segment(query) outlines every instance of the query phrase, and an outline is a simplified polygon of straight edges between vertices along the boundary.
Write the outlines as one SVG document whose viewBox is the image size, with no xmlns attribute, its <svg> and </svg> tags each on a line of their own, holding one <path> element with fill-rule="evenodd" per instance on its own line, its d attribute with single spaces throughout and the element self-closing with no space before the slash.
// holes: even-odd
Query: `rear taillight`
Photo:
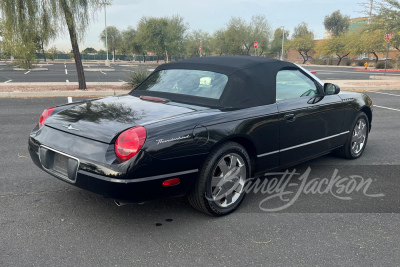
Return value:
<svg viewBox="0 0 400 267">
<path fill-rule="evenodd" d="M 146 137 L 146 132 L 145 128 L 141 126 L 136 127 L 132 128 L 125 131 L 120 134 L 115 143 L 115 150 L 116 154 L 121 160 L 125 161 L 131 158 L 137 154 L 142 147 L 145 141 Z"/>
<path fill-rule="evenodd" d="M 46 119 L 50 116 L 53 111 L 54 111 L 55 107 L 53 107 L 48 109 L 47 109 L 43 111 L 39 119 L 39 123 L 38 125 L 39 129 L 43 126 Z"/>
</svg>

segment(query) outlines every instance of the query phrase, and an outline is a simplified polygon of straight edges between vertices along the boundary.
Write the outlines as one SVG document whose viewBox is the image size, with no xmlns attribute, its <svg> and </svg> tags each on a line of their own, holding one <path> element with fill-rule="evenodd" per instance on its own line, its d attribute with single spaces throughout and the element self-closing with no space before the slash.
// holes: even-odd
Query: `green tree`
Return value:
<svg viewBox="0 0 400 267">
<path fill-rule="evenodd" d="M 38 60 L 36 58 L 36 52 L 38 48 L 38 44 L 32 40 L 34 39 L 25 38 L 25 39 L 17 35 L 13 35 L 11 42 L 11 38 L 5 38 L 4 45 L 6 52 L 12 55 L 15 59 L 11 64 L 18 67 L 26 69 L 30 69 L 34 68 L 34 63 L 38 63 Z M 11 34 L 6 30 L 5 33 L 5 37 L 10 37 Z"/>
<path fill-rule="evenodd" d="M 95 49 L 91 47 L 89 47 L 85 48 L 82 52 L 83 54 L 87 54 L 92 53 L 90 54 L 94 53 L 97 53 L 96 49 Z"/>
<path fill-rule="evenodd" d="M 142 17 L 138 24 L 137 33 L 138 40 L 142 47 L 142 54 L 145 60 L 146 53 L 150 51 L 158 56 L 162 55 L 164 52 L 164 48 L 166 48 L 166 39 L 167 33 L 166 29 L 168 22 L 166 18 L 156 18 Z M 158 57 L 156 61 L 158 62 Z"/>
<path fill-rule="evenodd" d="M 0 17 L 0 37 L 2 37 L 3 39 L 4 23 L 3 21 Z M 4 47 L 3 42 L 0 38 L 0 60 L 2 59 L 3 49 Z"/>
<path fill-rule="evenodd" d="M 289 36 L 289 32 L 287 29 L 283 34 L 283 29 L 281 28 L 277 28 L 274 33 L 274 37 L 271 43 L 271 45 L 270 52 L 275 55 L 278 54 L 279 58 L 281 56 L 282 50 L 282 38 L 284 38 L 284 43 L 287 43 Z"/>
<path fill-rule="evenodd" d="M 166 54 L 168 49 L 170 56 L 175 54 L 175 55 L 183 53 L 185 49 L 184 42 L 184 38 L 185 34 L 188 29 L 188 25 L 181 16 L 177 15 L 175 15 L 170 18 L 169 17 L 169 21 L 167 29 L 168 33 L 167 46 L 167 49 L 165 50 Z M 168 63 L 168 59 L 167 57 L 167 61 Z"/>
<path fill-rule="evenodd" d="M 35 29 L 32 24 L 32 19 L 26 16 L 32 16 L 32 14 L 18 14 L 21 20 L 18 28 L 12 23 L 16 23 L 6 17 L 2 22 L 2 41 L 5 52 L 11 55 L 16 60 L 11 63 L 18 67 L 26 69 L 30 69 L 35 68 L 33 64 L 37 62 L 36 57 L 36 52 L 39 48 L 37 43 L 35 41 L 36 33 Z M 0 8 L 4 3 L 5 2 L 0 2 Z"/>
<path fill-rule="evenodd" d="M 248 26 L 242 18 L 238 17 L 232 17 L 228 23 L 225 33 L 226 42 L 225 44 L 228 48 L 229 54 L 238 55 L 249 55 L 251 47 L 250 35 L 250 31 Z"/>
<path fill-rule="evenodd" d="M 258 47 L 259 55 L 261 55 L 269 49 L 272 32 L 267 20 L 264 15 L 256 15 L 252 17 L 250 22 L 247 22 L 239 17 L 232 17 L 224 29 L 219 30 L 214 34 L 216 49 L 219 54 L 246 55 L 254 54 L 254 42 L 258 41 Z"/>
<path fill-rule="evenodd" d="M 340 11 L 341 10 L 337 10 L 330 15 L 325 16 L 324 23 L 325 29 L 333 35 L 331 36 L 338 36 L 345 33 L 348 30 L 350 22 L 350 17 L 348 16 L 343 16 Z"/>
<path fill-rule="evenodd" d="M 312 31 L 308 29 L 308 27 L 307 23 L 303 22 L 297 26 L 295 27 L 294 32 L 292 35 L 292 40 L 290 41 L 288 46 L 294 49 L 299 52 L 303 59 L 303 64 L 304 64 L 308 61 L 309 57 L 308 53 L 314 49 L 315 45 L 314 39 L 314 35 Z"/>
<path fill-rule="evenodd" d="M 394 34 L 390 41 L 390 45 L 399 51 L 400 51 L 400 5 L 399 1 L 395 0 L 384 0 L 380 3 L 377 14 L 376 13 L 369 28 L 373 31 L 374 30 L 382 30 L 383 34 L 393 32 Z"/>
<path fill-rule="evenodd" d="M 120 31 L 114 26 L 108 26 L 107 29 L 107 37 L 108 49 L 113 52 L 113 58 L 115 61 L 115 53 L 116 49 L 120 46 L 122 40 Z M 103 30 L 100 35 L 100 39 L 104 44 L 105 47 L 106 45 L 106 30 Z"/>
<path fill-rule="evenodd" d="M 187 29 L 187 26 L 182 17 L 176 15 L 170 18 L 168 17 L 159 18 L 147 17 L 142 17 L 138 24 L 137 33 L 138 41 L 142 47 L 142 52 L 150 51 L 158 56 L 165 55 L 165 59 L 168 64 L 169 60 L 169 54 L 174 54 L 182 52 L 184 47 L 183 43 L 184 39 L 184 35 Z"/>
<path fill-rule="evenodd" d="M 130 54 L 136 54 L 143 55 L 144 63 L 145 61 L 145 55 L 147 54 L 147 50 L 146 50 L 144 45 L 145 41 L 140 40 L 138 34 L 137 30 L 136 30 L 132 27 L 129 26 L 127 29 L 121 32 L 121 36 L 122 40 L 119 48 L 123 54 L 127 55 Z"/>
<path fill-rule="evenodd" d="M 118 45 L 118 49 L 122 54 L 127 55 L 136 52 L 134 52 L 137 39 L 136 36 L 136 31 L 133 27 L 129 26 L 127 29 L 122 31 L 121 34 L 121 41 L 119 47 Z"/>
<path fill-rule="evenodd" d="M 54 29 L 58 30 L 67 26 L 75 61 L 80 89 L 86 89 L 86 83 L 79 48 L 78 41 L 79 37 L 82 37 L 89 23 L 90 16 L 100 9 L 99 0 L 81 0 L 77 1 L 61 0 L 49 0 L 45 1 L 35 0 L 9 0 L 0 2 L 0 9 L 3 14 L 4 19 L 8 28 L 12 29 L 15 33 L 19 32 L 23 38 L 24 41 L 29 39 L 25 33 L 26 31 L 35 27 L 48 27 L 47 30 Z M 45 18 L 48 23 L 42 23 Z"/>
<path fill-rule="evenodd" d="M 319 44 L 317 44 L 315 49 L 319 55 L 329 56 L 336 55 L 339 59 L 337 65 L 339 65 L 344 57 L 346 57 L 351 53 L 356 51 L 358 44 L 354 43 L 359 40 L 359 34 L 353 33 L 343 33 L 336 36 L 331 36 L 330 38 L 322 40 Z"/>
<path fill-rule="evenodd" d="M 218 29 L 220 30 L 216 30 L 212 36 L 211 41 L 211 43 L 212 51 L 216 53 L 221 56 L 224 54 L 228 54 L 229 52 L 229 48 L 227 45 L 228 41 L 227 43 L 225 32 L 225 29 Z"/>
<path fill-rule="evenodd" d="M 49 44 L 48 43 L 57 37 L 57 32 L 55 28 L 56 27 L 52 27 L 50 19 L 47 10 L 43 10 L 43 13 L 39 15 L 39 19 L 37 22 L 36 31 L 34 40 L 38 45 L 40 51 L 41 49 L 43 56 L 45 63 L 46 61 L 46 55 L 44 50 L 44 46 Z"/>
<path fill-rule="evenodd" d="M 196 57 L 200 56 L 199 46 L 201 45 L 202 49 L 202 55 L 207 55 L 212 53 L 211 41 L 211 37 L 208 32 L 204 32 L 200 30 L 195 30 L 187 35 L 185 39 L 185 44 L 186 54 L 190 57 Z"/>
<path fill-rule="evenodd" d="M 55 47 L 57 46 L 53 46 L 48 49 L 48 53 L 50 54 L 51 60 L 54 60 L 56 55 L 58 52 L 57 48 Z"/>
<path fill-rule="evenodd" d="M 371 53 L 375 56 L 375 62 L 377 63 L 379 58 L 377 53 L 381 52 L 385 52 L 387 49 L 387 44 L 384 39 L 385 31 L 381 29 L 366 29 L 368 30 L 363 30 L 361 35 L 360 42 L 360 49 L 362 52 Z"/>
<path fill-rule="evenodd" d="M 270 40 L 272 37 L 272 30 L 265 16 L 263 15 L 256 15 L 252 16 L 251 21 L 249 25 L 250 31 L 250 39 L 252 44 L 251 46 L 251 50 L 254 51 L 254 41 L 258 41 L 258 48 L 257 46 L 258 55 L 260 56 L 264 53 L 268 52 L 270 48 Z"/>
</svg>

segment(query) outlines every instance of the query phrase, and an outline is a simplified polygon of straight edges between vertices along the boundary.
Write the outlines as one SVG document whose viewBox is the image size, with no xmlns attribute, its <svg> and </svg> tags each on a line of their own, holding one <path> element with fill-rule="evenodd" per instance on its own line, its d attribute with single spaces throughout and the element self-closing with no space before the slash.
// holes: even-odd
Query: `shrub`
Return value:
<svg viewBox="0 0 400 267">
<path fill-rule="evenodd" d="M 351 66 L 351 61 L 347 61 L 346 64 L 346 66 Z"/>
<path fill-rule="evenodd" d="M 11 48 L 10 48 L 15 60 L 9 64 L 13 66 L 14 66 L 28 70 L 28 69 L 32 69 L 36 66 L 33 65 L 39 62 L 39 61 L 36 57 L 36 45 L 33 41 L 29 41 L 23 42 L 21 40 L 17 39 Z"/>
<path fill-rule="evenodd" d="M 325 60 L 321 59 L 312 59 L 312 63 L 318 65 L 325 65 Z"/>
<path fill-rule="evenodd" d="M 365 62 L 359 61 L 358 64 L 358 66 L 364 66 Z"/>
<path fill-rule="evenodd" d="M 135 67 L 128 75 L 126 78 L 127 82 L 124 85 L 124 86 L 132 88 L 139 84 L 143 81 L 148 77 L 150 73 L 145 66 L 138 66 L 140 67 Z"/>
<path fill-rule="evenodd" d="M 376 69 L 385 69 L 385 62 L 380 62 L 376 65 Z M 389 69 L 393 68 L 391 67 L 393 66 L 389 64 L 388 63 L 386 68 Z"/>
</svg>

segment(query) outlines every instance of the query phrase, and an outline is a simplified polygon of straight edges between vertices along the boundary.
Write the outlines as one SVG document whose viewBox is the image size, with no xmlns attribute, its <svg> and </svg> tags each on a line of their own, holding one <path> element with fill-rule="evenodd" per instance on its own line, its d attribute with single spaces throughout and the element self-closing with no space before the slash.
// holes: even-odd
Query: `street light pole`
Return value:
<svg viewBox="0 0 400 267">
<path fill-rule="evenodd" d="M 107 56 L 106 60 L 105 65 L 108 66 L 110 65 L 108 51 L 108 43 L 107 28 L 107 24 L 106 7 L 107 5 L 111 5 L 111 3 L 107 2 L 104 0 L 103 2 L 98 5 L 104 5 L 105 17 L 105 27 L 106 43 L 106 58 Z"/>
<path fill-rule="evenodd" d="M 387 48 L 387 53 L 385 61 L 385 67 L 384 76 L 386 76 L 387 67 L 387 63 L 389 54 L 389 47 L 390 41 L 388 41 Z"/>
<path fill-rule="evenodd" d="M 279 59 L 283 60 L 283 56 L 284 46 L 284 26 L 281 26 L 282 30 L 282 45 L 281 58 Z"/>
</svg>

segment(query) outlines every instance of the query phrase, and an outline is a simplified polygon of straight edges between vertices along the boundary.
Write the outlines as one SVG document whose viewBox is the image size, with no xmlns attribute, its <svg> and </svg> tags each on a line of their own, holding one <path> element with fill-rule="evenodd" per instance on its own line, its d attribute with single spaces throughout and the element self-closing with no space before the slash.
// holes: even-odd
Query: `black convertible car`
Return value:
<svg viewBox="0 0 400 267">
<path fill-rule="evenodd" d="M 251 178 L 257 177 L 273 169 L 281 169 L 335 151 L 342 157 L 353 159 L 360 157 L 365 148 L 372 121 L 372 100 L 362 93 L 341 92 L 337 85 L 322 82 L 302 67 L 287 62 L 256 57 L 203 57 L 161 65 L 144 81 L 128 94 L 101 98 L 49 108 L 43 112 L 29 139 L 29 152 L 34 163 L 43 170 L 68 183 L 113 199 L 120 204 L 187 195 L 190 202 L 196 209 L 211 215 L 224 215 L 236 209 L 245 197 L 244 184 Z"/>
</svg>

